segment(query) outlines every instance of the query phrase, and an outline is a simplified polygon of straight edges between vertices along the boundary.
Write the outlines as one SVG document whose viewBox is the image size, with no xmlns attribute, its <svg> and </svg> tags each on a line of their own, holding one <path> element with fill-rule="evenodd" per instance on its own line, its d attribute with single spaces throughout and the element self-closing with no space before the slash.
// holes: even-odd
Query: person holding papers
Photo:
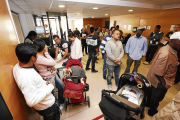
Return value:
<svg viewBox="0 0 180 120">
<path fill-rule="evenodd" d="M 63 105 L 64 101 L 63 94 L 64 88 L 65 86 L 61 79 L 59 77 L 57 73 L 57 71 L 54 66 L 56 65 L 56 63 L 54 59 L 48 54 L 48 50 L 47 47 L 44 42 L 45 41 L 37 39 L 39 40 L 35 40 L 33 44 L 39 47 L 38 49 L 37 58 L 36 62 L 34 64 L 37 71 L 45 81 L 49 81 L 55 83 L 55 85 L 58 89 L 58 98 L 60 105 L 60 109 L 63 109 Z M 55 88 L 52 92 L 55 97 L 56 95 L 56 91 Z"/>
<path fill-rule="evenodd" d="M 84 50 L 85 48 L 85 53 L 88 54 L 87 50 L 87 46 L 86 39 L 88 35 L 88 33 L 87 33 L 85 28 L 83 28 L 83 30 L 81 34 L 80 35 L 81 42 L 82 46 L 82 51 L 84 56 Z"/>
</svg>

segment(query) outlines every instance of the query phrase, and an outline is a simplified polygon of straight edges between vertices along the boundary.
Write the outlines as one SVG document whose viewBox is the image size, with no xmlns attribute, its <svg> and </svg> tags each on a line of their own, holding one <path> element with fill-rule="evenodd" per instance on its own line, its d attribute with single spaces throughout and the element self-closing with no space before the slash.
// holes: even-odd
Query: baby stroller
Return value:
<svg viewBox="0 0 180 120">
<path fill-rule="evenodd" d="M 137 73 L 132 74 L 128 73 L 124 73 L 120 78 L 118 88 L 116 91 L 102 90 L 102 98 L 100 103 L 99 104 L 101 110 L 104 115 L 105 120 L 126 120 L 143 119 L 144 117 L 144 110 L 146 103 L 147 95 L 149 94 L 150 90 L 150 84 L 146 78 L 142 75 Z M 127 85 L 135 87 L 136 86 L 138 87 L 136 88 L 142 92 L 142 93 L 138 100 L 138 104 L 136 104 L 132 102 L 129 101 L 129 99 L 123 96 L 122 95 L 124 89 L 125 91 L 125 86 L 127 86 Z M 114 94 L 112 95 L 112 97 L 110 93 Z"/>
<path fill-rule="evenodd" d="M 90 107 L 90 97 L 88 96 L 86 96 L 86 91 L 90 90 L 89 89 L 89 85 L 86 82 L 86 78 L 84 70 L 82 69 L 83 67 L 80 61 L 78 60 L 72 59 L 67 62 L 66 67 L 67 68 L 63 69 L 64 74 L 64 78 L 61 80 L 63 81 L 65 85 L 64 92 L 64 96 L 66 99 L 64 101 L 64 107 L 65 111 L 67 110 L 67 106 L 71 105 L 69 104 L 83 103 L 87 104 L 88 102 L 88 107 Z M 77 76 L 78 75 L 73 75 L 76 74 L 82 71 L 82 74 Z"/>
</svg>

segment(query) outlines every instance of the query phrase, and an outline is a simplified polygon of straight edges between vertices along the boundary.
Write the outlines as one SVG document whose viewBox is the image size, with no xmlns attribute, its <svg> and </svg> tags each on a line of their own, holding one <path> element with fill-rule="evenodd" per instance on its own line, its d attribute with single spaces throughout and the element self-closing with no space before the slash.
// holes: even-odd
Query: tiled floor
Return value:
<svg viewBox="0 0 180 120">
<path fill-rule="evenodd" d="M 100 110 L 99 105 L 98 105 L 101 99 L 101 93 L 102 89 L 107 89 L 107 81 L 103 79 L 102 70 L 103 65 L 103 61 L 101 56 L 97 57 L 99 58 L 98 63 L 96 63 L 96 69 L 100 72 L 96 73 L 91 73 L 91 71 L 87 71 L 86 73 L 87 77 L 87 82 L 90 86 L 90 88 L 88 92 L 87 93 L 88 96 L 90 96 L 91 105 L 90 109 L 87 104 L 76 105 L 72 105 L 68 106 L 67 112 L 63 110 L 62 113 L 61 120 L 91 120 L 103 114 L 102 113 Z M 168 103 L 176 94 L 179 90 L 180 89 L 180 85 L 178 84 L 176 85 L 175 85 L 169 89 L 167 94 L 166 94 L 165 98 L 160 104 L 159 109 L 160 109 Z M 138 72 L 146 76 L 150 67 L 150 65 L 145 65 L 141 64 L 141 65 Z M 123 64 L 121 70 L 121 74 L 125 71 L 127 56 L 125 54 L 122 60 Z M 82 63 L 85 68 L 85 66 L 87 61 L 88 55 L 85 55 L 82 59 Z M 112 79 L 112 84 L 113 90 L 115 90 L 117 89 L 114 82 L 114 79 Z M 150 120 L 150 118 L 147 114 L 147 111 L 145 111 L 145 119 L 143 120 Z M 103 118 L 99 119 L 102 120 L 103 120 Z M 143 60 L 141 61 L 144 61 L 144 57 Z M 132 67 L 133 69 L 133 66 Z"/>
</svg>

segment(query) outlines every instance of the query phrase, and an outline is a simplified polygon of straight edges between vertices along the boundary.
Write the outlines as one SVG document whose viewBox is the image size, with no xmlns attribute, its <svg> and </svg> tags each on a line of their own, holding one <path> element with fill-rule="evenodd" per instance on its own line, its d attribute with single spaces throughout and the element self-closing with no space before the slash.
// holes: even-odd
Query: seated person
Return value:
<svg viewBox="0 0 180 120">
<path fill-rule="evenodd" d="M 16 82 L 24 97 L 26 102 L 29 107 L 33 107 L 42 117 L 43 115 L 44 120 L 59 120 L 60 118 L 60 113 L 59 108 L 55 101 L 55 97 L 51 93 L 54 88 L 54 84 L 53 82 L 45 81 L 43 79 L 36 71 L 33 67 L 33 65 L 36 61 L 37 57 L 36 55 L 38 50 L 38 47 L 30 43 L 22 43 L 18 45 L 17 46 L 15 50 L 16 54 L 16 55 L 19 61 L 20 62 L 16 64 L 13 69 L 13 75 Z"/>
<path fill-rule="evenodd" d="M 69 58 L 71 50 L 70 49 L 71 46 L 69 42 L 65 40 L 61 39 L 60 39 L 58 35 L 54 35 L 53 38 L 53 39 L 56 43 L 56 45 L 55 58 L 56 60 L 58 55 L 59 49 L 60 49 L 65 52 L 61 59 L 58 61 L 56 62 L 58 63 L 62 62 L 65 58 Z"/>
<path fill-rule="evenodd" d="M 34 31 L 30 31 L 25 39 L 24 43 L 33 43 L 33 42 L 37 37 L 37 33 Z"/>
<path fill-rule="evenodd" d="M 123 90 L 121 95 L 119 96 L 123 97 L 129 101 L 133 103 L 138 105 L 138 103 L 139 99 L 142 94 L 142 91 L 135 86 L 131 86 L 130 85 L 126 86 L 124 90 Z"/>
<path fill-rule="evenodd" d="M 48 50 L 46 45 L 44 41 L 39 39 L 37 40 L 35 40 L 33 44 L 39 47 L 38 50 L 37 56 L 37 60 L 36 60 L 35 64 L 34 64 L 38 72 L 45 81 L 50 81 L 54 83 L 55 83 L 55 84 L 58 89 L 58 98 L 60 105 L 60 109 L 63 109 L 64 97 L 63 99 L 64 84 L 57 74 L 57 71 L 54 66 L 56 65 L 56 63 L 54 59 L 48 54 Z M 53 95 L 56 96 L 56 91 L 55 88 L 53 91 Z"/>
</svg>

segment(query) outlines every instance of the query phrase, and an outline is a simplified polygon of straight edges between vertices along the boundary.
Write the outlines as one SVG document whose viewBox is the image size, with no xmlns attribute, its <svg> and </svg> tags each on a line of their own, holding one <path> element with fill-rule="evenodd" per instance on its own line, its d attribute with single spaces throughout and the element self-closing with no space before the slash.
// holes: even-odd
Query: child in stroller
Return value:
<svg viewBox="0 0 180 120">
<path fill-rule="evenodd" d="M 120 120 L 139 119 L 143 119 L 144 117 L 144 109 L 146 104 L 147 96 L 150 91 L 150 84 L 146 78 L 143 75 L 139 74 L 135 73 L 137 74 L 124 73 L 120 78 L 118 87 L 117 91 L 102 90 L 102 99 L 100 103 L 99 104 L 100 108 L 104 115 L 106 120 Z M 111 97 L 110 93 L 114 93 Z M 136 99 L 136 101 L 132 101 L 135 99 Z M 135 92 L 136 92 L 136 94 L 132 93 Z M 125 92 L 129 91 L 128 92 L 128 93 Z"/>
<path fill-rule="evenodd" d="M 90 106 L 90 99 L 88 95 L 86 98 L 86 91 L 88 91 L 89 87 L 87 83 L 86 84 L 86 79 L 85 72 L 82 65 L 80 61 L 75 59 L 72 59 L 67 62 L 66 67 L 67 68 L 63 69 L 64 74 L 64 78 L 62 79 L 65 85 L 64 94 L 64 96 L 66 99 L 64 103 L 64 108 L 66 112 L 67 108 L 67 105 L 76 103 L 80 103 L 83 102 L 88 103 L 89 108 Z M 85 90 L 85 98 L 83 93 Z"/>
<path fill-rule="evenodd" d="M 143 94 L 142 90 L 138 89 L 136 86 L 126 85 L 124 90 L 121 92 L 123 93 L 118 95 L 124 98 L 133 103 L 138 105 L 138 102 L 141 95 L 143 95 Z"/>
</svg>

